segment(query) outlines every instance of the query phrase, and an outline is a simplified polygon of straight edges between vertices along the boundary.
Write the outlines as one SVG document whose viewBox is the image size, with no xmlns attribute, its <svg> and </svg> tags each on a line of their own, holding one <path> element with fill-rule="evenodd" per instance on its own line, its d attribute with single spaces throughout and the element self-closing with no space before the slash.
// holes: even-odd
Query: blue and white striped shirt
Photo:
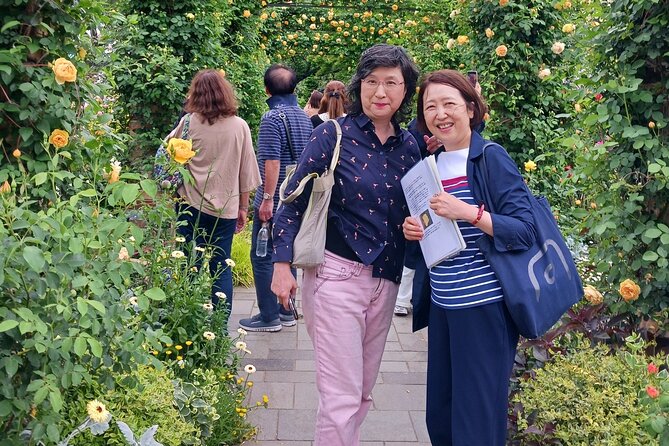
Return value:
<svg viewBox="0 0 669 446">
<path fill-rule="evenodd" d="M 257 155 L 259 169 L 263 183 L 256 191 L 254 206 L 257 210 L 261 204 L 264 192 L 265 172 L 265 160 L 280 160 L 280 168 L 278 180 L 274 196 L 274 203 L 273 212 L 276 212 L 279 201 L 279 187 L 285 178 L 286 174 L 286 167 L 291 164 L 296 164 L 306 144 L 309 140 L 313 127 L 311 121 L 304 111 L 298 105 L 296 96 L 292 94 L 285 95 L 274 95 L 267 99 L 270 110 L 263 115 L 259 129 Z M 279 115 L 282 110 L 285 114 L 290 128 L 291 140 L 295 154 L 295 159 L 292 158 L 288 142 L 285 124 Z"/>
<path fill-rule="evenodd" d="M 503 300 L 501 287 L 493 271 L 482 253 L 476 244 L 476 240 L 484 235 L 482 231 L 468 222 L 459 221 L 457 222 L 467 246 L 455 257 L 447 259 L 434 267 L 430 270 L 430 277 L 432 292 L 432 299 L 435 304 L 447 309 L 458 309 L 478 306 Z M 441 153 L 437 159 L 437 163 L 443 186 L 445 191 L 469 204 L 476 204 L 471 192 L 466 175 L 466 167 L 469 149 Z"/>
</svg>

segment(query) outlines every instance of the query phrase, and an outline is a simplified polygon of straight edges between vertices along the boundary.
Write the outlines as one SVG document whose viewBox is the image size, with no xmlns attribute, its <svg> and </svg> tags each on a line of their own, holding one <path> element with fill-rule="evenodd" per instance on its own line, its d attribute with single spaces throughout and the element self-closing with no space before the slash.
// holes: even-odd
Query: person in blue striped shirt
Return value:
<svg viewBox="0 0 669 446">
<path fill-rule="evenodd" d="M 432 444 L 442 446 L 459 446 L 470 445 L 505 446 L 509 379 L 512 370 L 519 334 L 504 304 L 504 296 L 499 282 L 476 242 L 480 237 L 492 237 L 498 250 L 509 251 L 529 248 L 535 236 L 534 223 L 522 178 L 515 163 L 504 150 L 489 151 L 486 155 L 488 172 L 479 168 L 485 141 L 475 130 L 481 123 L 487 106 L 466 77 L 454 70 L 441 70 L 427 75 L 420 87 L 417 118 L 419 129 L 432 134 L 442 143 L 444 150 L 436 157 L 444 191 L 431 199 L 431 207 L 436 214 L 456 221 L 468 246 L 463 251 L 433 267 L 429 272 L 431 295 L 428 327 L 427 426 Z M 408 217 L 402 227 L 407 240 L 421 240 L 423 233 L 422 225 L 413 217 Z M 485 209 L 480 188 L 484 174 L 497 212 L 493 215 Z"/>
</svg>

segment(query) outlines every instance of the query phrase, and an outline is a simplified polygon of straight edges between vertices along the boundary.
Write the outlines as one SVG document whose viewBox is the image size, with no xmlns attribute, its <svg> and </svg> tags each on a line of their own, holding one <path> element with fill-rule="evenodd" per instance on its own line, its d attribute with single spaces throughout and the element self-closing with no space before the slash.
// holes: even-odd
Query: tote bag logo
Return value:
<svg viewBox="0 0 669 446">
<path fill-rule="evenodd" d="M 567 274 L 567 277 L 571 279 L 571 271 L 566 257 L 560 248 L 560 246 L 552 239 L 547 239 L 540 250 L 531 258 L 528 264 L 528 274 L 533 287 L 535 291 L 535 295 L 537 302 L 539 301 L 541 292 L 540 285 L 534 270 L 536 264 L 546 257 L 544 261 L 541 264 L 542 266 L 547 263 L 543 272 L 543 277 L 546 283 L 550 285 L 554 285 L 556 278 L 556 267 L 551 260 L 555 257 L 548 255 L 549 248 L 553 248 L 556 252 L 557 256 L 561 262 Z"/>
</svg>

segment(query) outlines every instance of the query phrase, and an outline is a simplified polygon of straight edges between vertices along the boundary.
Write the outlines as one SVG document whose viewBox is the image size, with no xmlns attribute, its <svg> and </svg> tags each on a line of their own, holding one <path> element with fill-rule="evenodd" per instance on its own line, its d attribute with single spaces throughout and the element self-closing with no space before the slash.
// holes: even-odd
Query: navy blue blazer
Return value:
<svg viewBox="0 0 669 446">
<path fill-rule="evenodd" d="M 524 181 L 515 162 L 499 144 L 486 148 L 486 161 L 488 172 L 484 172 L 482 163 L 483 147 L 489 142 L 476 132 L 472 132 L 467 165 L 467 177 L 473 196 L 477 203 L 483 203 L 482 183 L 487 180 L 488 189 L 496 212 L 491 215 L 494 237 L 492 237 L 495 248 L 500 252 L 530 249 L 536 237 L 535 226 L 530 207 L 530 201 Z M 429 280 L 429 272 L 423 260 L 417 262 L 412 292 L 413 308 L 413 330 L 416 331 L 428 325 L 431 292 Z"/>
</svg>

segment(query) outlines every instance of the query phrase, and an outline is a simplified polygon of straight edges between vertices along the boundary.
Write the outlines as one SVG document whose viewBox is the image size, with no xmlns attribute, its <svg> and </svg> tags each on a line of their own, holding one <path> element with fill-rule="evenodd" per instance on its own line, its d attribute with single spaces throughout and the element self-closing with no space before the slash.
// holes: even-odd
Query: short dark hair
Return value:
<svg viewBox="0 0 669 446">
<path fill-rule="evenodd" d="M 358 115 L 363 112 L 360 95 L 361 91 L 361 82 L 376 69 L 381 67 L 388 68 L 392 68 L 399 67 L 403 75 L 405 88 L 405 95 L 396 116 L 400 121 L 411 112 L 411 104 L 412 98 L 415 93 L 419 72 L 417 67 L 404 48 L 399 46 L 384 44 L 378 44 L 369 48 L 362 53 L 355 72 L 348 87 L 349 98 L 353 99 L 348 111 L 353 115 Z"/>
<path fill-rule="evenodd" d="M 264 77 L 264 84 L 270 95 L 293 94 L 297 85 L 297 75 L 293 69 L 283 64 L 272 64 L 266 71 Z"/>
<path fill-rule="evenodd" d="M 473 118 L 470 119 L 470 129 L 476 129 L 481 123 L 487 110 L 487 106 L 484 100 L 476 91 L 468 79 L 458 71 L 445 69 L 432 72 L 426 75 L 421 83 L 417 101 L 417 125 L 419 130 L 424 133 L 428 132 L 423 109 L 424 105 L 424 97 L 427 87 L 432 84 L 441 84 L 450 86 L 458 90 L 467 104 L 468 109 L 473 110 Z"/>
<path fill-rule="evenodd" d="M 238 106 L 234 91 L 232 86 L 220 71 L 212 69 L 206 69 L 198 72 L 193 79 L 189 89 L 185 107 L 185 111 L 189 113 L 199 113 L 212 125 L 220 117 L 236 116 Z"/>
</svg>

